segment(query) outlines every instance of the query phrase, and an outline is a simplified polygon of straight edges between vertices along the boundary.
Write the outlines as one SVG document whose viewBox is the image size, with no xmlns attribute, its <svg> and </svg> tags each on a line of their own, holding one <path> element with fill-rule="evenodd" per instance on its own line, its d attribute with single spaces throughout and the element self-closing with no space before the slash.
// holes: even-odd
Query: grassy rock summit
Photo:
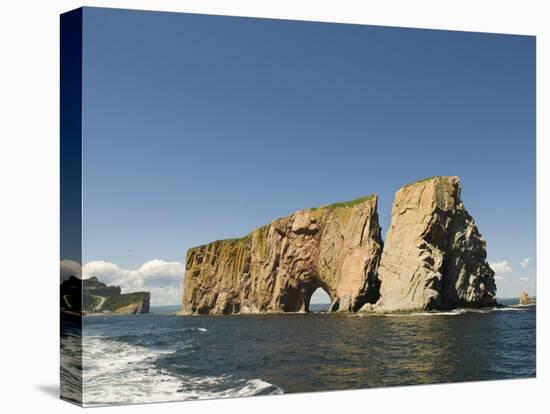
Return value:
<svg viewBox="0 0 550 414">
<path fill-rule="evenodd" d="M 216 314 L 308 311 L 311 294 L 321 286 L 331 298 L 333 311 L 357 311 L 364 303 L 375 301 L 378 296 L 379 283 L 376 273 L 382 247 L 381 233 L 377 213 L 377 197 L 372 195 L 357 200 L 299 211 L 256 229 L 243 238 L 218 241 L 191 249 L 187 252 L 185 281 L 182 313 L 203 314 Z"/>
<path fill-rule="evenodd" d="M 312 293 L 321 286 L 331 298 L 331 311 L 364 311 L 385 312 L 491 306 L 496 304 L 494 274 L 486 260 L 485 244 L 472 218 L 466 211 L 460 199 L 460 184 L 457 177 L 434 177 L 407 185 L 398 191 L 393 204 L 391 226 L 384 247 L 378 222 L 377 195 L 372 195 L 355 200 L 299 211 L 256 229 L 243 238 L 217 241 L 187 251 L 182 314 L 213 314 L 307 312 Z"/>
<path fill-rule="evenodd" d="M 149 313 L 150 303 L 150 292 L 139 292 L 122 294 L 120 286 L 108 286 L 100 281 L 95 277 L 82 280 L 73 276 L 61 284 L 61 310 L 80 312 L 84 314 L 91 313 L 138 314 L 145 313 Z"/>
</svg>

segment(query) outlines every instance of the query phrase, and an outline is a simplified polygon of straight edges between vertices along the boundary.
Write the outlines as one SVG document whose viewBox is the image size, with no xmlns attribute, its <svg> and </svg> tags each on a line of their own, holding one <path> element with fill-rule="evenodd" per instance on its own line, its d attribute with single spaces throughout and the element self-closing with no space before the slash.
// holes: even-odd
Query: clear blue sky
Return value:
<svg viewBox="0 0 550 414">
<path fill-rule="evenodd" d="M 253 228 L 302 208 L 356 198 L 375 191 L 379 196 L 379 215 L 385 236 L 395 191 L 407 182 L 434 175 L 459 175 L 465 204 L 487 241 L 489 262 L 507 261 L 509 269 L 497 283 L 500 297 L 516 296 L 522 287 L 534 294 L 535 216 L 535 37 L 272 20 L 85 8 L 84 15 L 83 113 L 84 155 L 84 262 L 105 260 L 126 269 L 136 269 L 151 259 L 183 262 L 187 248 L 214 240 L 244 235 Z M 531 264 L 524 269 L 519 262 L 530 256 Z"/>
</svg>

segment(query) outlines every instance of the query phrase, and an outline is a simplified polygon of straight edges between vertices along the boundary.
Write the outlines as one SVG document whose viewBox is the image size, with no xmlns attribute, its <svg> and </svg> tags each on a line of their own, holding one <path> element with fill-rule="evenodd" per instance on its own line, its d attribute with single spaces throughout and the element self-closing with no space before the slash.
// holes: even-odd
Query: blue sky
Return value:
<svg viewBox="0 0 550 414">
<path fill-rule="evenodd" d="M 499 263 L 498 297 L 515 297 L 523 287 L 534 294 L 535 284 L 535 37 L 257 19 L 85 8 L 84 15 L 83 107 L 84 219 L 83 263 L 116 267 L 110 280 L 121 283 L 153 260 L 181 267 L 187 248 L 214 240 L 244 235 L 253 228 L 302 208 L 356 198 L 373 192 L 378 194 L 380 219 L 384 236 L 389 226 L 391 204 L 396 190 L 405 183 L 433 175 L 458 175 L 463 183 L 463 201 L 487 241 L 489 262 Z M 174 267 L 171 279 L 155 268 L 160 287 L 170 285 L 171 293 L 156 304 L 178 303 L 181 281 Z M 154 286 L 155 277 L 141 277 Z M 525 268 L 519 264 L 526 258 L 531 258 Z"/>
</svg>

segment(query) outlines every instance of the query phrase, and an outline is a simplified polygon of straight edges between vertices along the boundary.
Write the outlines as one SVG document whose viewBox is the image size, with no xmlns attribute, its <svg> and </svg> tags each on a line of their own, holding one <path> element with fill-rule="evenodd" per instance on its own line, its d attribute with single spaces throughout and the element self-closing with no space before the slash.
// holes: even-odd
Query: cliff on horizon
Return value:
<svg viewBox="0 0 550 414">
<path fill-rule="evenodd" d="M 150 292 L 138 292 L 122 294 L 120 286 L 108 286 L 100 281 L 95 277 L 82 280 L 74 276 L 69 276 L 71 277 L 62 283 L 60 288 L 61 310 L 68 311 L 79 312 L 83 314 L 93 313 L 118 314 L 136 314 L 149 313 L 150 305 Z"/>
<path fill-rule="evenodd" d="M 370 195 L 356 200 L 298 211 L 253 231 L 243 238 L 216 241 L 187 251 L 182 310 L 179 314 L 227 314 L 252 313 L 307 312 L 312 293 L 321 286 L 331 298 L 331 311 L 361 311 L 384 312 L 494 306 L 496 290 L 494 274 L 486 260 L 485 242 L 460 199 L 460 184 L 457 177 L 434 177 L 403 186 L 397 193 L 393 204 L 391 225 L 385 247 L 382 240 L 377 211 L 377 195 Z"/>
</svg>

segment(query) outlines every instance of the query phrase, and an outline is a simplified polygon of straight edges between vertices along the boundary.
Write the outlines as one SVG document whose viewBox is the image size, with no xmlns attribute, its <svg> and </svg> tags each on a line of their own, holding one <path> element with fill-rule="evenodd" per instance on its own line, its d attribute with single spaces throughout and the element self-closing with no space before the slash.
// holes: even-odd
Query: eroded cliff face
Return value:
<svg viewBox="0 0 550 414">
<path fill-rule="evenodd" d="M 382 250 L 381 230 L 378 221 L 376 196 L 372 195 L 355 201 L 300 211 L 256 229 L 244 238 L 218 241 L 191 249 L 187 252 L 182 314 L 214 314 L 288 312 L 308 312 L 310 297 L 317 288 L 322 287 L 331 298 L 333 311 L 356 311 L 366 303 L 374 303 L 378 299 L 380 283 L 377 277 L 377 269 Z"/>
<path fill-rule="evenodd" d="M 113 312 L 117 314 L 129 315 L 138 314 L 145 314 L 150 312 L 150 292 L 140 292 L 140 297 L 135 297 L 138 296 L 134 294 L 133 302 L 127 304 L 115 309 Z M 131 293 L 127 296 L 132 295 Z"/>
<path fill-rule="evenodd" d="M 391 224 L 383 250 L 377 211 L 377 198 L 373 195 L 358 200 L 300 211 L 259 228 L 242 238 L 218 241 L 191 249 L 187 253 L 182 314 L 222 314 L 308 311 L 311 296 L 317 288 L 322 287 L 331 297 L 331 311 L 363 311 L 386 312 L 443 309 L 462 307 L 487 307 L 496 305 L 496 289 L 494 273 L 487 262 L 485 243 L 473 219 L 466 210 L 460 198 L 461 187 L 457 177 L 434 177 L 404 186 L 397 193 L 393 203 Z"/>
<path fill-rule="evenodd" d="M 380 299 L 374 306 L 366 305 L 363 309 L 383 312 L 495 306 L 496 302 L 496 288 L 493 271 L 486 260 L 486 245 L 473 219 L 466 210 L 460 198 L 461 189 L 458 177 L 435 177 L 402 187 L 396 194 L 392 209 L 391 226 L 387 235 L 378 273 L 381 282 Z"/>
</svg>

